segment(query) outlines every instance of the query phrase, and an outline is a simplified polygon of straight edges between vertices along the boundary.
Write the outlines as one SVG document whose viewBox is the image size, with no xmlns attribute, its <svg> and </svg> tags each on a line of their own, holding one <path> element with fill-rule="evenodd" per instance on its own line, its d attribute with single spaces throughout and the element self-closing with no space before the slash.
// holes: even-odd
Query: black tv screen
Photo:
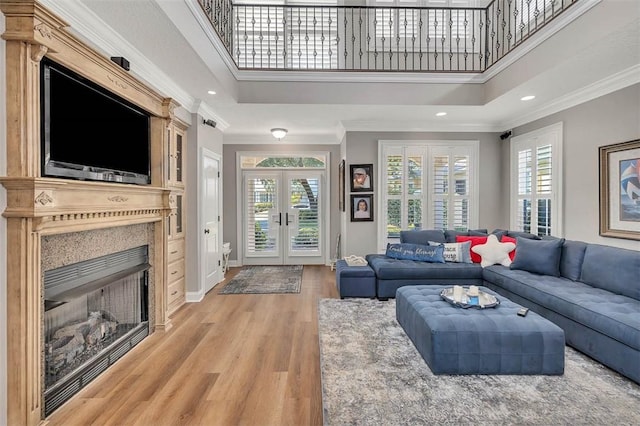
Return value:
<svg viewBox="0 0 640 426">
<path fill-rule="evenodd" d="M 150 116 L 147 112 L 113 93 L 54 62 L 44 57 L 41 68 L 41 104 L 43 157 L 42 155 L 43 176 L 63 177 L 80 179 L 141 184 L 150 184 Z"/>
</svg>

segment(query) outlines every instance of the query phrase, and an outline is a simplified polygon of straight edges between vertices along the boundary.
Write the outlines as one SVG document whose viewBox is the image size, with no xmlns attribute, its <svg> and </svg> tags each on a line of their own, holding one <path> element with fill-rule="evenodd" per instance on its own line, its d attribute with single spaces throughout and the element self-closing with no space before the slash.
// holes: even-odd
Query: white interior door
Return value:
<svg viewBox="0 0 640 426">
<path fill-rule="evenodd" d="M 222 264 L 220 229 L 220 158 L 214 153 L 203 148 L 202 163 L 203 190 L 202 191 L 203 225 L 202 263 L 204 270 L 203 276 L 205 281 L 204 284 L 205 293 L 212 289 L 215 285 L 223 279 Z"/>
<path fill-rule="evenodd" d="M 323 199 L 322 184 L 324 176 L 322 171 L 244 171 L 243 176 L 244 212 L 243 217 L 244 227 L 244 244 L 243 263 L 268 265 L 283 264 L 323 264 L 325 260 L 323 238 Z"/>
</svg>

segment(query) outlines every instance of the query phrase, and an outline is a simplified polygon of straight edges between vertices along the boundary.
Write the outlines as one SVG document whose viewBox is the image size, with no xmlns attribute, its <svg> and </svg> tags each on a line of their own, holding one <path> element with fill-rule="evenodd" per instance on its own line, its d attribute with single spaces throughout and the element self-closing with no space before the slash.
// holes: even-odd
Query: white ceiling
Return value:
<svg viewBox="0 0 640 426">
<path fill-rule="evenodd" d="M 224 134 L 224 143 L 271 143 L 269 128 L 288 127 L 287 142 L 338 143 L 344 131 L 479 131 L 500 132 L 599 96 L 640 82 L 640 0 L 581 0 L 543 30 L 484 74 L 336 73 L 239 71 L 232 65 L 195 0 L 42 0 L 43 4 L 58 14 L 69 23 L 73 32 L 108 56 L 123 56 L 131 62 L 131 72 L 154 87 L 162 94 L 176 99 L 185 109 L 215 120 Z M 537 95 L 535 100 L 523 103 L 519 98 L 529 94 Z M 447 117 L 435 117 L 438 111 L 447 111 Z M 207 90 L 216 90 L 216 95 L 208 95 Z"/>
</svg>

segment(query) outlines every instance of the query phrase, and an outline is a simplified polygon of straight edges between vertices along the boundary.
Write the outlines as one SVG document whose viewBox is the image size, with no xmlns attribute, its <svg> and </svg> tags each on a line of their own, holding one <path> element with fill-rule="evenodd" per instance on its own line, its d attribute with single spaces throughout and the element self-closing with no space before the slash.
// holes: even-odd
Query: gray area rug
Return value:
<svg viewBox="0 0 640 426">
<path fill-rule="evenodd" d="M 232 280 L 227 283 L 218 294 L 255 294 L 278 293 L 299 293 L 301 285 L 303 265 L 288 265 L 286 266 L 244 266 Z"/>
<path fill-rule="evenodd" d="M 570 348 L 566 349 L 565 373 L 561 376 L 471 375 L 464 376 L 446 375 L 434 375 L 395 319 L 395 299 L 384 302 L 367 299 L 320 299 L 319 304 L 319 328 L 324 420 L 325 425 L 545 425 L 640 425 L 640 386 Z"/>
</svg>

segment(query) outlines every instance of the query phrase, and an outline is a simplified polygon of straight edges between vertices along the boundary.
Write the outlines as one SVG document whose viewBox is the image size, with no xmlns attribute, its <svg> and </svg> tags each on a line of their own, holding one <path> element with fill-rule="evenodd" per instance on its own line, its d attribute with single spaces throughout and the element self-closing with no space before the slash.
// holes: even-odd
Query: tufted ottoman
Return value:
<svg viewBox="0 0 640 426">
<path fill-rule="evenodd" d="M 538 374 L 559 375 L 564 373 L 565 338 L 563 330 L 551 322 L 531 311 L 524 317 L 517 316 L 517 311 L 522 307 L 484 287 L 479 290 L 498 296 L 501 304 L 494 308 L 480 309 L 456 307 L 441 299 L 440 293 L 446 286 L 406 286 L 398 289 L 396 295 L 396 318 L 434 374 L 506 374 L 529 375 Z"/>
<path fill-rule="evenodd" d="M 374 272 L 368 265 L 360 266 L 349 266 L 345 260 L 341 259 L 336 262 L 336 283 L 340 298 L 349 297 L 361 297 L 376 298 L 376 277 Z"/>
</svg>

